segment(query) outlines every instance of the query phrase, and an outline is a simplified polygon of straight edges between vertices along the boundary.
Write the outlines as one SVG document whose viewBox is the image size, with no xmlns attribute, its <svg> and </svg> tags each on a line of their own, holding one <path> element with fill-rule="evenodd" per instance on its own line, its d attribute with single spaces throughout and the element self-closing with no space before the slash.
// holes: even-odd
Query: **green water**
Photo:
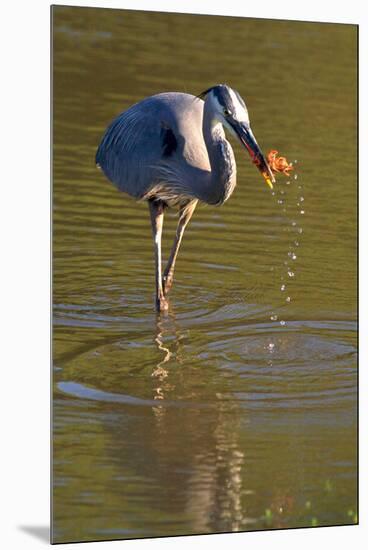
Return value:
<svg viewBox="0 0 368 550">
<path fill-rule="evenodd" d="M 356 449 L 357 324 L 356 203 L 356 30 L 354 26 L 59 7 L 53 9 L 54 68 L 53 137 L 53 388 L 53 542 L 124 538 L 355 523 L 357 510 Z M 117 191 L 94 166 L 95 151 L 106 125 L 120 112 L 141 98 L 163 91 L 184 91 L 195 94 L 220 81 L 237 89 L 247 103 L 254 133 L 264 152 L 274 148 L 297 164 L 291 178 L 280 176 L 273 195 L 241 146 L 233 142 L 238 169 L 238 185 L 231 199 L 222 207 L 199 206 L 184 236 L 167 318 L 154 313 L 154 259 L 148 208 Z M 165 217 L 163 249 L 166 259 L 178 219 L 172 213 Z"/>
</svg>

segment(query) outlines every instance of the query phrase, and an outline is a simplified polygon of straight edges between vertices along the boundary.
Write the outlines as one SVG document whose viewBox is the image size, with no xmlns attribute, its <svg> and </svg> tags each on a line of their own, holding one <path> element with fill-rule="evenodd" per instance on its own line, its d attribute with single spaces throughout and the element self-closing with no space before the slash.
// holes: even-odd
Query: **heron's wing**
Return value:
<svg viewBox="0 0 368 550">
<path fill-rule="evenodd" d="M 174 132 L 162 119 L 162 113 L 158 112 L 154 105 L 147 102 L 140 102 L 118 116 L 106 130 L 96 154 L 96 163 L 100 166 L 107 177 L 121 190 L 137 198 L 142 197 L 154 182 L 155 178 L 155 167 L 165 155 L 170 155 L 176 150 L 176 140 Z"/>
<path fill-rule="evenodd" d="M 171 157 L 175 152 L 178 148 L 178 140 L 173 130 L 165 122 L 161 122 L 161 128 L 160 135 L 162 151 L 162 156 L 165 158 Z"/>
</svg>

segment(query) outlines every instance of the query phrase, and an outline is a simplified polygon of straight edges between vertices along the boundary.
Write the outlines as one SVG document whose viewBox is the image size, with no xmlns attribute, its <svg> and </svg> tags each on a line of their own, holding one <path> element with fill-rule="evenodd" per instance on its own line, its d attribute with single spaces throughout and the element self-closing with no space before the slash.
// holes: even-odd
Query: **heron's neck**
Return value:
<svg viewBox="0 0 368 550">
<path fill-rule="evenodd" d="M 208 202 L 221 204 L 227 200 L 231 194 L 236 184 L 236 166 L 232 147 L 226 139 L 222 124 L 217 121 L 212 110 L 209 105 L 205 101 L 203 119 L 203 134 L 208 153 L 211 169 L 209 188 L 209 192 L 212 200 Z"/>
</svg>

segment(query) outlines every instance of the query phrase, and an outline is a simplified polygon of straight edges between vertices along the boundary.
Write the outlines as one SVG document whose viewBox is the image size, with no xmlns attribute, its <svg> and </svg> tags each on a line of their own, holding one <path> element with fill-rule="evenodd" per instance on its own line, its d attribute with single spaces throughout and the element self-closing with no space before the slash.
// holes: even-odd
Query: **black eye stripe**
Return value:
<svg viewBox="0 0 368 550">
<path fill-rule="evenodd" d="M 229 112 L 229 114 L 234 113 L 236 110 L 231 96 L 229 91 L 229 87 L 225 84 L 220 84 L 207 89 L 203 92 L 197 97 L 204 99 L 209 92 L 213 92 L 214 95 L 220 105 L 224 109 L 224 113 L 226 117 L 225 111 Z M 234 94 L 242 107 L 246 110 L 246 106 L 243 99 L 237 91 L 233 89 Z"/>
<path fill-rule="evenodd" d="M 215 96 L 222 107 L 226 110 L 231 112 L 234 108 L 232 100 L 229 92 L 226 86 L 219 86 L 213 89 L 213 91 Z"/>
</svg>

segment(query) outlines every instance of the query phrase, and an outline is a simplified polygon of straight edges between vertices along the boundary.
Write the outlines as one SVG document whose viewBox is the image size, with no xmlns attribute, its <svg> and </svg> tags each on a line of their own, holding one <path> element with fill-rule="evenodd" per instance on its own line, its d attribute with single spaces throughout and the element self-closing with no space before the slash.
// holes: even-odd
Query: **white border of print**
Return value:
<svg viewBox="0 0 368 550">
<path fill-rule="evenodd" d="M 50 227 L 49 78 L 49 34 L 50 4 L 47 0 L 19 1 L 4 3 L 1 11 L 2 29 L 0 35 L 2 56 L 1 147 L 2 173 L 0 190 L 1 258 L 1 315 L 2 325 L 1 368 L 2 380 L 1 417 L 2 421 L 1 456 L 1 544 L 8 550 L 23 548 L 30 550 L 41 548 L 47 544 L 47 529 L 49 525 L 49 443 L 50 407 L 49 401 L 50 249 Z M 258 0 L 254 2 L 226 2 L 218 0 L 143 0 L 70 2 L 66 0 L 57 4 L 246 16 L 285 19 L 354 23 L 360 25 L 360 213 L 360 300 L 361 304 L 360 335 L 367 335 L 367 291 L 363 284 L 368 278 L 364 245 L 367 241 L 367 193 L 365 161 L 368 149 L 367 139 L 368 103 L 368 88 L 367 84 L 368 18 L 364 10 L 365 3 L 358 0 L 335 4 L 328 0 L 309 0 L 303 3 L 292 0 Z M 367 372 L 366 365 L 368 338 L 360 339 L 360 525 L 355 527 L 338 527 L 126 541 L 88 543 L 91 547 L 97 543 L 99 549 L 122 546 L 125 550 L 187 549 L 188 545 L 193 549 L 230 547 L 236 549 L 246 546 L 255 550 L 266 548 L 308 550 L 312 547 L 362 548 L 367 536 L 368 445 L 367 428 Z M 80 544 L 67 544 L 59 547 L 80 549 Z"/>
</svg>

